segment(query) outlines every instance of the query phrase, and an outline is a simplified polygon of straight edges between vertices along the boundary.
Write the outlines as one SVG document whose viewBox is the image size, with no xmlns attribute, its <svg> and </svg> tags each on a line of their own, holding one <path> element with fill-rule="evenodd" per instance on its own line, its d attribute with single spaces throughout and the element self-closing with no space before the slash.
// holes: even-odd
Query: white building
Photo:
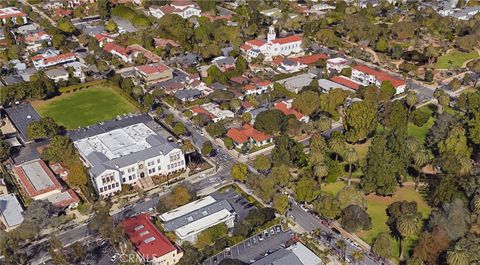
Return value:
<svg viewBox="0 0 480 265">
<path fill-rule="evenodd" d="M 269 26 L 269 31 L 267 37 L 267 41 L 259 40 L 251 40 L 240 46 L 240 48 L 247 57 L 249 59 L 255 58 L 262 54 L 264 55 L 266 60 L 272 60 L 273 57 L 280 56 L 288 56 L 292 54 L 299 54 L 303 52 L 302 46 L 302 38 L 296 35 L 282 38 L 276 38 L 275 30 L 273 26 Z"/>
<path fill-rule="evenodd" d="M 406 84 L 404 80 L 398 79 L 384 72 L 376 70 L 367 66 L 363 65 L 357 65 L 352 68 L 352 73 L 351 77 L 352 79 L 361 83 L 364 85 L 371 85 L 380 86 L 385 81 L 390 81 L 393 86 L 394 86 L 396 90 L 396 94 L 403 93 L 405 90 Z"/>
<path fill-rule="evenodd" d="M 242 89 L 244 96 L 253 95 L 260 95 L 267 92 L 268 91 L 273 89 L 273 83 L 269 81 L 261 81 L 254 85 L 252 84 L 248 84 L 242 87 Z"/>
<path fill-rule="evenodd" d="M 53 55 L 49 54 L 46 53 L 34 56 L 31 58 L 34 66 L 37 69 L 47 68 L 48 67 L 60 64 L 76 61 L 76 57 L 75 53 L 69 52 L 69 53 Z"/>
<path fill-rule="evenodd" d="M 69 74 L 65 69 L 59 68 L 54 68 L 46 71 L 45 70 L 45 74 L 47 77 L 55 82 L 63 81 L 67 81 L 69 78 Z"/>
<path fill-rule="evenodd" d="M 218 224 L 224 223 L 229 228 L 233 228 L 236 215 L 232 207 L 227 200 L 217 201 L 212 196 L 208 196 L 201 199 L 189 203 L 158 216 L 162 222 L 165 231 L 170 232 L 174 232 L 177 238 L 177 243 L 181 244 L 186 241 L 191 243 L 195 243 L 198 235 L 203 231 Z"/>
<path fill-rule="evenodd" d="M 196 107 L 190 108 L 194 115 L 201 114 L 205 114 L 215 123 L 221 120 L 228 118 L 234 118 L 234 114 L 232 111 L 228 110 L 224 110 L 220 109 L 218 105 L 214 103 L 208 103 L 198 106 L 194 106 Z"/>
<path fill-rule="evenodd" d="M 155 17 L 159 19 L 167 14 L 176 14 L 180 16 L 184 19 L 189 18 L 193 16 L 201 16 L 201 10 L 195 3 L 188 1 L 173 1 L 171 4 L 162 6 L 161 7 L 157 6 L 151 6 L 148 12 L 150 15 Z"/>
<path fill-rule="evenodd" d="M 335 57 L 337 58 L 333 58 L 326 60 L 326 64 L 328 73 L 330 73 L 334 71 L 336 71 L 336 73 L 340 73 L 343 69 L 349 67 L 349 63 L 347 59 L 339 57 Z"/>
<path fill-rule="evenodd" d="M 119 121 L 127 125 L 119 127 L 116 121 L 111 121 L 71 133 L 75 146 L 78 150 L 83 161 L 88 168 L 95 188 L 100 196 L 109 196 L 121 191 L 123 184 L 136 185 L 144 178 L 149 178 L 156 175 L 167 175 L 179 171 L 185 170 L 186 166 L 184 156 L 179 146 L 169 142 L 154 131 L 156 123 L 146 116 L 138 116 Z"/>
<path fill-rule="evenodd" d="M 8 7 L 4 8 L 1 8 L 0 11 L 0 19 L 4 25 L 5 24 L 7 23 L 7 20 L 11 20 L 13 24 L 17 24 L 17 18 L 19 18 L 23 21 L 22 25 L 23 24 L 27 23 L 27 15 L 15 7 Z"/>
</svg>

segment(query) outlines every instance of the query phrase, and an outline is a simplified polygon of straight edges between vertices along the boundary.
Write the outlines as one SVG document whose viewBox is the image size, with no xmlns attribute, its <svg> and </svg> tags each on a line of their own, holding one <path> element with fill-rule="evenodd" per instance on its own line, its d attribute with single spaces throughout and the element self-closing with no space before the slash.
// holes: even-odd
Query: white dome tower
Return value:
<svg viewBox="0 0 480 265">
<path fill-rule="evenodd" d="M 270 42 L 276 38 L 276 35 L 275 30 L 273 26 L 270 26 L 269 29 L 267 36 L 267 42 Z"/>
</svg>

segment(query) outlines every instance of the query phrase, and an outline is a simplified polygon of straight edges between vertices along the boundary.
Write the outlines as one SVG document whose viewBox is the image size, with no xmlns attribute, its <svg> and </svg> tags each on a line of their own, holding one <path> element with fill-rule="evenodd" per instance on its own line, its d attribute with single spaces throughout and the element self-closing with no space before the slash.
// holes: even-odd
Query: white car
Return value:
<svg viewBox="0 0 480 265">
<path fill-rule="evenodd" d="M 308 210 L 310 209 L 305 208 L 307 207 L 303 205 L 300 205 L 301 209 L 306 212 L 310 211 Z"/>
<path fill-rule="evenodd" d="M 110 261 L 113 262 L 115 262 L 118 258 L 119 256 L 117 252 L 116 254 L 115 254 L 112 256 Z"/>
</svg>

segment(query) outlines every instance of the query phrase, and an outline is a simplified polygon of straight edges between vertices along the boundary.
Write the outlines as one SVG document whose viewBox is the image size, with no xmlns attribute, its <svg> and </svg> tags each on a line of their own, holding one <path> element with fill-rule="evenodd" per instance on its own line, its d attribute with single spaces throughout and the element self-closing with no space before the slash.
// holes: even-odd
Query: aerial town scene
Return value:
<svg viewBox="0 0 480 265">
<path fill-rule="evenodd" d="M 135 265 L 480 265 L 480 0 L 0 0 L 0 264 L 59 265 Z"/>
</svg>

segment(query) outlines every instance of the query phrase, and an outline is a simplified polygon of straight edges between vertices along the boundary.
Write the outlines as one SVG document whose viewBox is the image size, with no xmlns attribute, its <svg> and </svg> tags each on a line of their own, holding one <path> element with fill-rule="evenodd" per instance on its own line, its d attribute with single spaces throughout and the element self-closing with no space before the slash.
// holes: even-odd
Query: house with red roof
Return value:
<svg viewBox="0 0 480 265">
<path fill-rule="evenodd" d="M 161 47 L 164 48 L 168 45 L 170 45 L 172 47 L 180 47 L 180 45 L 176 42 L 174 40 L 168 39 L 158 38 L 154 38 L 154 44 L 155 48 Z"/>
<path fill-rule="evenodd" d="M 269 81 L 261 81 L 255 84 L 249 84 L 245 85 L 242 87 L 242 91 L 244 96 L 253 95 L 260 95 L 264 93 L 265 93 L 273 88 L 273 83 Z"/>
<path fill-rule="evenodd" d="M 100 33 L 99 34 L 95 34 L 95 37 L 98 42 L 99 42 L 99 46 L 101 47 L 105 46 L 103 45 L 110 42 L 114 42 L 114 38 L 113 37 L 106 34 Z"/>
<path fill-rule="evenodd" d="M 297 35 L 280 38 L 276 38 L 275 30 L 273 26 L 269 26 L 269 31 L 267 35 L 267 41 L 259 40 L 250 40 L 245 42 L 240 48 L 243 53 L 249 60 L 257 57 L 261 54 L 263 54 L 266 60 L 271 61 L 274 57 L 281 56 L 288 56 L 292 54 L 299 54 L 303 52 L 302 46 L 302 37 Z"/>
<path fill-rule="evenodd" d="M 252 125 L 248 124 L 244 124 L 241 128 L 232 128 L 227 132 L 227 136 L 233 140 L 235 147 L 240 149 L 244 146 L 252 145 L 254 146 L 261 147 L 265 145 L 269 144 L 273 142 L 273 136 L 266 134 L 255 129 Z"/>
<path fill-rule="evenodd" d="M 16 7 L 6 7 L 0 9 L 0 20 L 2 21 L 2 25 L 6 25 L 8 20 L 10 20 L 13 24 L 17 24 L 17 19 L 19 19 L 23 22 L 20 24 L 26 24 L 27 22 L 27 15 L 21 11 Z"/>
<path fill-rule="evenodd" d="M 132 63 L 132 60 L 128 53 L 127 49 L 124 47 L 114 42 L 108 42 L 103 45 L 103 48 L 106 52 L 116 56 L 116 57 L 120 58 L 123 62 L 128 63 Z"/>
<path fill-rule="evenodd" d="M 328 73 L 332 73 L 334 71 L 337 73 L 339 73 L 345 68 L 349 67 L 349 63 L 347 59 L 339 57 L 335 57 L 337 58 L 332 58 L 327 60 L 326 62 L 326 66 Z"/>
<path fill-rule="evenodd" d="M 139 214 L 139 215 L 123 220 L 122 223 L 124 228 L 124 232 L 135 248 L 140 257 L 142 258 L 143 262 L 151 264 L 167 264 L 172 265 L 177 264 L 179 260 L 183 257 L 183 251 L 177 246 L 171 243 L 168 238 L 159 231 L 152 222 L 148 214 Z"/>
<path fill-rule="evenodd" d="M 298 120 L 305 123 L 308 123 L 309 119 L 309 117 L 305 115 L 304 115 L 295 109 L 293 108 L 292 104 L 293 100 L 291 99 L 289 100 L 287 100 L 275 103 L 274 108 L 279 110 L 283 112 L 286 116 L 290 115 L 294 115 L 297 119 Z"/>
<path fill-rule="evenodd" d="M 49 46 L 50 45 L 52 38 L 45 30 L 40 29 L 38 30 L 32 31 L 27 33 L 24 37 L 24 43 L 25 41 L 27 51 L 32 52 L 36 52 L 40 49 L 42 48 L 42 44 L 46 42 Z"/>
<path fill-rule="evenodd" d="M 312 65 L 320 61 L 321 60 L 325 60 L 329 58 L 330 57 L 326 54 L 321 53 L 319 54 L 315 54 L 297 57 L 295 58 L 291 58 L 291 60 L 293 60 L 305 65 Z"/>
<path fill-rule="evenodd" d="M 52 66 L 66 63 L 76 61 L 77 57 L 76 57 L 75 53 L 70 52 L 70 53 L 61 54 L 57 54 L 52 56 L 48 56 L 44 54 L 36 55 L 31 58 L 34 66 L 36 69 L 40 69 Z"/>
<path fill-rule="evenodd" d="M 351 78 L 360 82 L 365 85 L 370 85 L 372 84 L 380 87 L 383 82 L 388 81 L 395 87 L 397 94 L 405 92 L 406 83 L 404 80 L 394 77 L 391 75 L 382 71 L 377 70 L 364 65 L 358 65 L 353 67 L 352 68 L 352 73 Z"/>
<path fill-rule="evenodd" d="M 228 110 L 224 110 L 220 109 L 218 105 L 210 102 L 211 103 L 206 103 L 199 106 L 192 107 L 190 110 L 192 111 L 193 115 L 194 116 L 199 114 L 203 114 L 206 115 L 209 119 L 215 123 L 221 120 L 228 118 L 234 118 L 235 114 L 232 111 Z"/>
<path fill-rule="evenodd" d="M 30 161 L 15 166 L 12 171 L 28 197 L 34 200 L 49 200 L 54 206 L 62 208 L 76 208 L 80 200 L 73 190 L 64 188 L 60 183 L 52 171 L 42 159 L 38 159 Z"/>
<path fill-rule="evenodd" d="M 127 53 L 128 53 L 130 57 L 136 58 L 138 55 L 143 54 L 143 55 L 148 62 L 155 63 L 159 62 L 163 59 L 161 57 L 146 49 L 142 46 L 137 44 L 133 44 L 126 47 Z"/>
<path fill-rule="evenodd" d="M 135 67 L 135 71 L 138 78 L 146 85 L 150 85 L 158 83 L 164 81 L 169 80 L 173 78 L 173 69 L 162 63 L 154 63 L 152 64 L 148 64 Z"/>
</svg>

